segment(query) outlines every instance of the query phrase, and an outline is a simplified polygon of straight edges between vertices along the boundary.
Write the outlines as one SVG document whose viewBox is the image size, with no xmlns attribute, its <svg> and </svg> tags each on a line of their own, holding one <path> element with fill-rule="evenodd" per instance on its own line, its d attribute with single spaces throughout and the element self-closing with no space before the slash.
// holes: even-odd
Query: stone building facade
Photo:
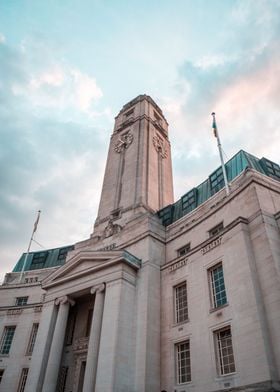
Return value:
<svg viewBox="0 0 280 392">
<path fill-rule="evenodd" d="M 0 290 L 0 391 L 7 392 L 141 392 L 280 391 L 280 347 L 280 167 L 266 158 L 258 159 L 242 150 L 225 165 L 230 181 L 230 195 L 226 196 L 220 167 L 206 181 L 188 192 L 174 204 L 170 147 L 167 122 L 161 110 L 149 96 L 141 95 L 125 105 L 117 116 L 110 143 L 98 215 L 90 238 L 68 247 L 23 255 L 12 272 L 8 273 Z M 23 263 L 26 270 L 21 278 Z"/>
</svg>

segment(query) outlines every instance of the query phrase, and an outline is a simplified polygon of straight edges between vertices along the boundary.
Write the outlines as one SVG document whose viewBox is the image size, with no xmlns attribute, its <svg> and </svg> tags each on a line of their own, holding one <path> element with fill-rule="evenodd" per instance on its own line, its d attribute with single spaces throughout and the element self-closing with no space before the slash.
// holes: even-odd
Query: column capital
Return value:
<svg viewBox="0 0 280 392">
<path fill-rule="evenodd" d="M 69 303 L 71 307 L 75 305 L 75 301 L 68 296 L 61 296 L 63 297 L 56 298 L 55 301 L 55 305 L 65 304 Z"/>
<path fill-rule="evenodd" d="M 100 293 L 104 291 L 105 291 L 105 283 L 102 283 L 102 284 L 95 286 L 92 287 L 90 291 L 91 294 Z"/>
</svg>

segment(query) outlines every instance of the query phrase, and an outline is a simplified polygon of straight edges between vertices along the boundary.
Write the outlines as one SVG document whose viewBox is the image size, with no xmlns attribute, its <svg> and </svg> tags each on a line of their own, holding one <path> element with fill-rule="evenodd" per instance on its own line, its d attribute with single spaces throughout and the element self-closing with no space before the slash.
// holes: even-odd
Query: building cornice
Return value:
<svg viewBox="0 0 280 392">
<path fill-rule="evenodd" d="M 195 209 L 170 225 L 166 227 L 166 231 L 167 235 L 166 242 L 167 243 L 188 232 L 214 214 L 220 209 L 232 201 L 238 195 L 251 185 L 254 184 L 260 185 L 270 190 L 272 190 L 280 194 L 279 182 L 269 177 L 263 175 L 253 169 L 248 168 L 237 177 L 231 184 L 231 192 L 229 196 L 225 196 L 225 190 L 223 189 L 218 192 L 205 202 Z M 206 210 L 202 215 L 201 212 L 206 209 Z M 171 233 L 176 230 L 176 232 Z M 178 230 L 175 229 L 178 227 Z"/>
</svg>

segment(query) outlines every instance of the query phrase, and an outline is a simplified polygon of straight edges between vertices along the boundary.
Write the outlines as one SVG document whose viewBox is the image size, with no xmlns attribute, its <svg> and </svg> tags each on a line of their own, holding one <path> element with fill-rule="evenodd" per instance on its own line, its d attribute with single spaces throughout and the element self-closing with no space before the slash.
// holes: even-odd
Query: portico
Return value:
<svg viewBox="0 0 280 392">
<path fill-rule="evenodd" d="M 63 383 L 63 376 L 62 367 L 68 370 L 68 382 L 73 384 L 73 392 L 82 392 L 112 390 L 112 385 L 116 385 L 115 368 L 130 367 L 132 354 L 131 347 L 133 340 L 133 329 L 136 276 L 141 264 L 140 260 L 125 251 L 100 252 L 83 250 L 78 252 L 59 270 L 55 272 L 43 282 L 43 288 L 47 291 L 43 308 L 42 319 L 38 333 L 38 339 L 40 343 L 36 348 L 33 355 L 27 382 L 28 390 L 41 390 L 45 392 L 56 392 L 59 387 L 58 382 Z M 119 317 L 124 307 L 130 316 L 121 321 Z M 117 346 L 126 362 L 119 361 L 115 354 Z M 84 344 L 80 349 L 74 346 L 79 341 L 83 340 Z M 102 371 L 102 362 L 106 362 L 106 372 Z M 133 382 L 133 378 L 121 381 L 129 384 Z M 74 319 L 68 316 L 70 312 L 75 313 Z M 38 361 L 38 356 L 43 354 L 43 361 Z M 70 333 L 73 339 L 68 338 Z M 121 336 L 125 333 L 125 339 Z"/>
</svg>

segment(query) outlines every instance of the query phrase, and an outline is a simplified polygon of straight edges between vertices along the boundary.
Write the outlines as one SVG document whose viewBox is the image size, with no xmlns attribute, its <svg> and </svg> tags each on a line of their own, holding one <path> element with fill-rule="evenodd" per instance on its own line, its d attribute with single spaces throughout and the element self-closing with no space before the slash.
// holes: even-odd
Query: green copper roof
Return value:
<svg viewBox="0 0 280 392">
<path fill-rule="evenodd" d="M 213 172 L 205 181 L 182 196 L 177 202 L 162 209 L 157 213 L 161 220 L 163 225 L 166 226 L 174 222 L 193 210 L 212 196 L 217 192 L 224 187 L 224 180 L 221 166 Z M 247 168 L 252 168 L 263 174 L 278 180 L 280 182 L 280 169 L 279 165 L 265 158 L 258 159 L 258 158 L 242 150 L 241 150 L 225 164 L 228 181 L 230 182 Z"/>
<path fill-rule="evenodd" d="M 75 246 L 71 245 L 72 246 L 66 246 L 59 248 L 52 249 L 34 252 L 29 253 L 26 258 L 26 253 L 23 253 L 13 270 L 13 272 L 21 272 L 24 264 L 25 257 L 26 261 L 24 270 L 27 271 L 45 268 L 49 268 L 59 266 L 64 264 L 68 251 L 73 250 Z"/>
</svg>

